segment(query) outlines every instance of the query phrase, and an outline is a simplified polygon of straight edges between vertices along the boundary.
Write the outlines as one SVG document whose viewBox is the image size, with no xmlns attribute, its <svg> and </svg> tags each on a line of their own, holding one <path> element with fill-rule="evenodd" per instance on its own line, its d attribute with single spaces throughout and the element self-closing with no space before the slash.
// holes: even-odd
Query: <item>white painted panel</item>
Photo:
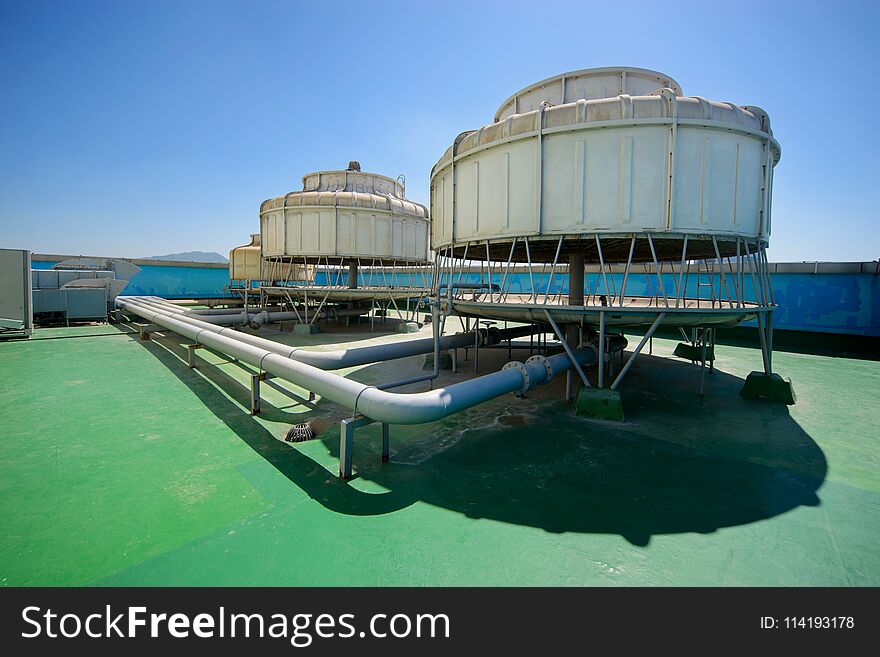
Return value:
<svg viewBox="0 0 880 657">
<path fill-rule="evenodd" d="M 587 182 L 585 229 L 606 229 L 613 228 L 619 224 L 620 206 L 620 132 L 613 130 L 592 131 L 589 137 L 586 158 Z"/>
<path fill-rule="evenodd" d="M 703 187 L 703 160 L 705 131 L 701 129 L 679 126 L 675 148 L 675 163 L 672 230 L 699 230 L 703 227 L 701 223 Z"/>
<path fill-rule="evenodd" d="M 574 165 L 572 198 L 573 214 L 573 219 L 576 226 L 580 226 L 584 224 L 586 218 L 585 197 L 587 188 L 586 183 L 586 141 L 578 138 L 575 142 Z"/>
<path fill-rule="evenodd" d="M 757 140 L 743 140 L 740 146 L 740 156 L 737 179 L 736 205 L 737 231 L 746 233 L 754 234 L 758 232 L 761 205 L 761 190 L 763 174 L 763 148 Z"/>
<path fill-rule="evenodd" d="M 274 245 L 270 244 L 269 225 L 269 214 L 261 216 L 260 222 L 260 228 L 262 251 L 268 255 L 274 254 Z"/>
<path fill-rule="evenodd" d="M 477 198 L 476 177 L 478 171 L 469 160 L 456 165 L 455 179 L 455 221 L 454 232 L 456 237 L 467 235 L 477 239 L 480 235 L 477 225 L 477 218 L 475 212 Z"/>
<path fill-rule="evenodd" d="M 416 228 L 415 222 L 408 222 L 410 221 L 404 223 L 405 229 L 405 235 L 404 239 L 405 251 L 408 255 L 412 256 L 417 253 Z"/>
<path fill-rule="evenodd" d="M 273 214 L 274 222 L 274 240 L 276 247 L 280 249 L 285 243 L 286 228 L 283 216 L 279 211 Z"/>
<path fill-rule="evenodd" d="M 708 189 L 708 198 L 704 198 L 702 223 L 714 229 L 727 231 L 735 229 L 733 217 L 735 202 L 735 193 L 734 184 L 736 179 L 738 140 L 732 136 L 719 134 L 719 138 L 714 140 L 711 161 L 710 173 L 704 184 Z"/>
<path fill-rule="evenodd" d="M 403 243 L 403 234 L 404 230 L 403 225 L 403 221 L 399 218 L 395 218 L 392 227 L 392 255 L 396 258 L 400 258 L 404 256 Z"/>
<path fill-rule="evenodd" d="M 565 231 L 572 223 L 574 214 L 572 189 L 575 185 L 574 175 L 575 169 L 572 151 L 575 147 L 574 142 L 568 135 L 553 135 L 545 138 L 543 160 L 544 173 L 543 194 L 543 229 L 548 232 Z"/>
<path fill-rule="evenodd" d="M 319 251 L 318 247 L 319 241 L 319 212 L 312 210 L 302 212 L 302 227 L 301 248 L 302 254 L 317 255 Z"/>
<path fill-rule="evenodd" d="M 409 256 L 420 259 L 427 259 L 428 255 L 428 228 L 426 222 L 418 222 L 416 225 L 416 251 Z"/>
<path fill-rule="evenodd" d="M 286 224 L 287 222 L 285 253 L 298 253 L 301 248 L 302 222 L 302 212 L 292 212 L 288 209 Z"/>
<path fill-rule="evenodd" d="M 633 137 L 629 135 L 622 135 L 620 138 L 620 186 L 619 208 L 620 214 L 619 219 L 621 224 L 630 224 L 632 217 L 632 180 L 633 158 Z"/>
<path fill-rule="evenodd" d="M 374 253 L 375 215 L 361 212 L 354 213 L 355 219 L 355 237 L 354 254 L 365 256 L 369 256 Z"/>
<path fill-rule="evenodd" d="M 516 234 L 528 234 L 537 231 L 537 216 L 535 204 L 536 198 L 536 151 L 534 138 L 507 145 L 506 149 L 509 153 L 509 231 L 504 231 Z"/>
<path fill-rule="evenodd" d="M 336 214 L 335 209 L 331 208 L 321 209 L 319 223 L 319 251 L 320 255 L 326 255 L 335 254 L 336 248 Z"/>
<path fill-rule="evenodd" d="M 630 221 L 627 228 L 636 230 L 646 228 L 656 230 L 665 227 L 666 195 L 668 180 L 668 129 L 664 127 L 628 129 L 627 134 L 632 136 L 632 151 L 631 170 Z"/>
<path fill-rule="evenodd" d="M 337 226 L 336 230 L 337 240 L 337 248 L 340 255 L 351 253 L 353 249 L 352 228 L 353 220 L 352 213 L 348 211 L 339 210 L 337 216 Z"/>
<path fill-rule="evenodd" d="M 477 199 L 479 234 L 485 236 L 489 236 L 502 234 L 506 228 L 508 205 L 508 182 L 509 156 L 506 151 L 493 148 L 479 164 L 479 185 Z"/>
<path fill-rule="evenodd" d="M 699 128 L 680 128 L 676 156 L 676 168 L 673 217 L 673 229 L 696 229 L 709 232 L 736 232 L 742 234 L 755 234 L 759 215 L 762 166 L 762 148 L 759 140 L 736 134 Z"/>
<path fill-rule="evenodd" d="M 452 214 L 453 210 L 452 203 L 452 175 L 451 170 L 447 168 L 441 180 L 441 195 L 442 201 L 440 227 L 442 240 L 447 241 L 452 238 L 452 223 L 453 219 Z"/>
<path fill-rule="evenodd" d="M 373 254 L 378 257 L 390 257 L 392 254 L 392 228 L 390 215 L 386 216 L 380 215 L 375 218 L 375 246 Z"/>
</svg>

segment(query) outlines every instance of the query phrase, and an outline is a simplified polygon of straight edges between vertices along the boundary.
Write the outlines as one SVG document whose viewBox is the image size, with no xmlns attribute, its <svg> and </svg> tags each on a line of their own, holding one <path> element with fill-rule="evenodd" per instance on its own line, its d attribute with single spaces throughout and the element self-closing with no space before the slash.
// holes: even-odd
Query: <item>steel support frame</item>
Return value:
<svg viewBox="0 0 880 657">
<path fill-rule="evenodd" d="M 197 365 L 196 356 L 196 350 L 204 348 L 203 344 L 197 343 L 185 345 L 187 352 L 187 364 L 190 369 L 194 369 Z"/>
<path fill-rule="evenodd" d="M 545 310 L 545 316 L 553 329 L 563 348 L 568 356 L 570 361 L 575 368 L 583 383 L 586 389 L 591 387 L 591 386 L 581 366 L 576 359 L 571 348 L 565 338 L 565 336 L 552 316 L 549 310 Z M 568 397 L 568 388 L 566 393 Z"/>
<path fill-rule="evenodd" d="M 353 470 L 352 465 L 352 456 L 355 432 L 358 428 L 375 423 L 375 420 L 362 416 L 356 416 L 343 419 L 340 423 L 339 473 L 339 477 L 344 480 L 352 479 Z M 381 460 L 384 464 L 390 460 L 390 426 L 386 423 L 381 423 L 382 439 L 382 449 Z"/>
<path fill-rule="evenodd" d="M 671 286 L 663 280 L 664 273 L 663 262 L 659 261 L 653 236 L 631 235 L 620 291 L 616 286 L 612 263 L 607 262 L 603 249 L 603 236 L 596 234 L 589 237 L 594 242 L 598 261 L 598 271 L 587 275 L 584 305 L 604 308 L 599 313 L 599 387 L 605 387 L 611 364 L 606 362 L 607 345 L 606 310 L 624 305 L 629 280 L 634 268 L 633 257 L 639 239 L 646 240 L 651 259 L 643 265 L 651 296 L 647 307 L 656 307 L 658 313 L 675 308 L 688 308 L 689 303 L 701 307 L 701 287 L 711 287 L 709 308 L 744 308 L 754 302 L 765 375 L 772 373 L 773 324 L 772 317 L 774 302 L 766 250 L 759 240 L 741 237 L 736 238 L 736 256 L 722 256 L 718 238 L 711 237 L 709 249 L 714 259 L 704 250 L 698 253 L 693 249 L 696 243 L 688 233 L 682 236 L 681 252 L 676 263 L 670 263 Z M 523 270 L 527 281 L 520 292 L 529 304 L 551 307 L 567 304 L 564 295 L 553 289 L 554 279 L 563 244 L 561 238 L 555 245 L 549 279 L 544 278 L 549 259 L 542 266 L 531 259 L 535 238 L 517 237 L 512 241 L 507 259 L 492 262 L 487 240 L 474 241 L 473 248 L 486 254 L 490 288 L 481 295 L 492 303 L 507 303 L 513 287 L 514 275 L 517 271 L 513 256 L 518 243 L 523 245 L 526 259 Z M 438 261 L 438 280 L 444 276 L 462 281 L 465 277 L 467 254 L 471 243 L 466 242 L 462 259 L 451 258 L 451 246 L 446 251 L 446 271 Z M 701 325 L 689 338 L 683 331 L 685 341 L 706 352 L 715 345 L 715 330 Z M 694 264 L 697 272 L 696 295 L 688 295 L 689 279 Z M 450 289 L 447 303 L 451 305 L 455 299 L 464 300 L 464 293 Z M 714 372 L 714 361 L 702 359 L 694 361 Z M 501 287 L 497 296 L 492 287 L 494 277 L 500 277 Z M 752 280 L 753 295 L 746 290 L 746 277 Z M 479 335 L 476 331 L 473 348 L 479 350 Z M 646 343 L 652 353 L 653 330 Z M 572 388 L 573 373 L 567 375 L 567 387 Z M 543 348 L 539 336 L 537 347 L 539 354 Z M 704 388 L 704 375 L 701 373 L 701 392 Z M 477 351 L 474 366 L 478 368 L 479 356 Z M 600 304 L 600 286 L 603 293 Z M 475 300 L 481 293 L 474 293 Z"/>
<path fill-rule="evenodd" d="M 660 313 L 645 334 L 610 386 L 610 390 L 616 390 L 627 373 L 644 347 L 652 338 L 656 330 L 662 322 L 667 313 Z"/>
</svg>

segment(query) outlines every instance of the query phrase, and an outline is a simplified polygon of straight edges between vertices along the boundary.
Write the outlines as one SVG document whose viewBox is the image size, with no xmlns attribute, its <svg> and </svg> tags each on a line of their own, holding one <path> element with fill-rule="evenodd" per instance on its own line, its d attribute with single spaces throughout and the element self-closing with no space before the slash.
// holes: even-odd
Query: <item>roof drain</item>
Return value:
<svg viewBox="0 0 880 657">
<path fill-rule="evenodd" d="M 314 428 L 307 422 L 292 426 L 288 431 L 285 437 L 285 442 L 294 443 L 304 442 L 315 438 L 317 434 Z"/>
</svg>

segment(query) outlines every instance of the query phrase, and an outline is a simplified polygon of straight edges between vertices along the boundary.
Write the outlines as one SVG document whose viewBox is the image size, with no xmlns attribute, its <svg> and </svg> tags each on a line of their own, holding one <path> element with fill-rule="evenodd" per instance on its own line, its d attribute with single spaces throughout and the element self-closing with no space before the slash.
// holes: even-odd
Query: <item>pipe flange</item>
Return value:
<svg viewBox="0 0 880 657">
<path fill-rule="evenodd" d="M 543 366 L 546 371 L 547 375 L 546 379 L 541 383 L 545 384 L 549 383 L 552 379 L 554 374 L 551 366 L 548 359 L 542 355 L 533 355 L 526 360 L 526 363 L 537 363 Z"/>
<path fill-rule="evenodd" d="M 531 380 L 528 370 L 522 362 L 516 361 L 510 361 L 503 366 L 501 370 L 513 369 L 517 369 L 523 378 L 523 387 L 518 391 L 514 391 L 514 394 L 518 397 L 523 397 L 528 390 L 532 387 Z"/>
</svg>

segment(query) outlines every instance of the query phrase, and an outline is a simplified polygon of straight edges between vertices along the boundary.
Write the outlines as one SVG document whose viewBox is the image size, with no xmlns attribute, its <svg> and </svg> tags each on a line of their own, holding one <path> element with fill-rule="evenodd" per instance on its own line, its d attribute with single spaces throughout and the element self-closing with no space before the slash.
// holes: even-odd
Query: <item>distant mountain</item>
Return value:
<svg viewBox="0 0 880 657">
<path fill-rule="evenodd" d="M 185 252 L 163 255 L 149 256 L 142 259 L 150 260 L 169 260 L 193 262 L 228 263 L 228 258 L 216 252 L 189 251 L 191 252 Z"/>
</svg>

